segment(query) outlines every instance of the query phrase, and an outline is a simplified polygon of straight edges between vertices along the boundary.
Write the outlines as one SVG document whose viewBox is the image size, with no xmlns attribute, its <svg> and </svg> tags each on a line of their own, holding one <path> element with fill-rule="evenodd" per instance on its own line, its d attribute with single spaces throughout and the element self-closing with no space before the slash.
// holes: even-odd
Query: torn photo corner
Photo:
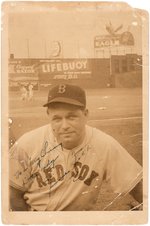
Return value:
<svg viewBox="0 0 150 226">
<path fill-rule="evenodd" d="M 2 155 L 2 219 L 4 224 L 86 224 L 90 225 L 103 224 L 147 224 L 148 212 L 147 206 L 148 182 L 148 56 L 148 12 L 141 9 L 136 9 L 123 2 L 47 2 L 10 1 L 2 3 Z"/>
</svg>

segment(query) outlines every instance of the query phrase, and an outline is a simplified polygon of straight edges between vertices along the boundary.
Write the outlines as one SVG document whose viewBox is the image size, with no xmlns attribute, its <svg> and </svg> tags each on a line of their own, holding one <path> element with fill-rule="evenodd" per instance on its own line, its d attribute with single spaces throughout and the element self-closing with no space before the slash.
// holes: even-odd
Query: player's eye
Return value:
<svg viewBox="0 0 150 226">
<path fill-rule="evenodd" d="M 75 115 L 70 115 L 69 114 L 68 119 L 73 120 L 77 118 L 77 116 Z"/>
<path fill-rule="evenodd" d="M 55 117 L 51 120 L 55 122 L 60 122 L 61 120 L 61 118 L 59 117 Z"/>
<path fill-rule="evenodd" d="M 74 120 L 74 117 L 73 116 L 69 116 L 68 119 L 73 120 Z"/>
</svg>

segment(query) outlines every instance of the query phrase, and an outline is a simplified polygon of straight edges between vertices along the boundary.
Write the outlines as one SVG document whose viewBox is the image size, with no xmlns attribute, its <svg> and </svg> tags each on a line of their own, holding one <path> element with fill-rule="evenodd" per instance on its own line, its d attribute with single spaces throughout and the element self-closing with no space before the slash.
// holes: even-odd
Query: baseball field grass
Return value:
<svg viewBox="0 0 150 226">
<path fill-rule="evenodd" d="M 89 115 L 88 124 L 101 130 L 109 134 L 121 143 L 122 146 L 126 148 L 129 153 L 142 165 L 142 88 L 107 88 L 105 89 L 90 89 L 86 90 L 87 96 L 87 107 L 89 110 Z M 26 132 L 48 123 L 48 118 L 46 113 L 46 109 L 42 106 L 47 100 L 47 91 L 35 91 L 34 94 L 33 100 L 29 101 L 22 101 L 20 92 L 10 92 L 9 97 L 9 117 L 12 121 L 11 128 L 11 137 L 17 139 Z M 113 194 L 108 184 L 104 183 L 100 192 L 95 209 L 96 210 L 127 210 L 132 209 L 134 200 L 129 194 L 121 199 L 116 198 L 116 194 Z"/>
</svg>

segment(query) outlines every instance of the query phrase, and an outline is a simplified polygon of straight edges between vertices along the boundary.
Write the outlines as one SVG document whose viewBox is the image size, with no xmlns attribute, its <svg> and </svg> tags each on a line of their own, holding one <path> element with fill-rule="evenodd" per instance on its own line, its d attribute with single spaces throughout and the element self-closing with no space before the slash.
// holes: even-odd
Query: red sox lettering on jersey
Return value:
<svg viewBox="0 0 150 226">
<path fill-rule="evenodd" d="M 39 187 L 47 186 L 49 183 L 50 187 L 50 188 L 60 181 L 63 181 L 66 175 L 70 173 L 70 179 L 74 182 L 78 180 L 82 181 L 88 186 L 92 185 L 91 184 L 93 179 L 97 177 L 99 174 L 93 170 L 91 170 L 89 166 L 77 160 L 82 160 L 82 156 L 89 150 L 89 145 L 87 145 L 79 150 L 78 152 L 80 152 L 80 157 L 76 158 L 76 161 L 71 169 L 66 172 L 62 164 L 57 164 L 57 161 L 55 161 L 59 158 L 59 154 L 55 159 L 49 159 L 47 155 L 51 152 L 55 150 L 60 146 L 62 149 L 62 145 L 57 145 L 57 146 L 51 149 L 47 150 L 48 148 L 48 144 L 47 140 L 44 144 L 39 157 L 30 162 L 32 166 L 36 163 L 39 169 L 36 173 L 35 171 L 33 175 L 32 173 L 29 178 L 25 178 L 23 182 L 24 186 L 29 181 L 35 179 L 36 179 L 37 183 Z M 16 176 L 16 178 L 19 178 L 22 174 L 28 170 L 28 166 L 24 160 L 20 160 L 20 165 L 22 165 L 22 171 L 17 171 Z M 45 163 L 45 157 L 46 159 L 46 164 L 44 163 L 43 165 L 43 159 Z M 87 176 L 90 171 L 90 175 L 88 178 Z M 56 177 L 52 176 L 56 174 Z"/>
</svg>

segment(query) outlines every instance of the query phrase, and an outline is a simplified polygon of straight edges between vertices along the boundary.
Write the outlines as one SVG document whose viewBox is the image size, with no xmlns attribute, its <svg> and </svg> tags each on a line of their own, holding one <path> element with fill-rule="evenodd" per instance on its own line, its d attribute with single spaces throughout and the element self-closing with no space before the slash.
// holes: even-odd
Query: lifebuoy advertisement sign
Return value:
<svg viewBox="0 0 150 226">
<path fill-rule="evenodd" d="M 91 63 L 89 60 L 85 59 L 63 59 L 59 60 L 40 60 L 39 73 L 39 75 L 40 77 L 47 76 L 45 77 L 49 76 L 54 79 L 80 79 L 91 78 L 92 71 L 91 70 Z"/>
<path fill-rule="evenodd" d="M 29 77 L 35 78 L 35 76 L 39 80 L 63 79 L 83 79 L 92 78 L 92 70 L 91 61 L 88 59 L 14 59 L 9 61 L 9 76 L 11 80 L 18 80 L 22 79 L 24 80 L 29 79 Z"/>
</svg>

